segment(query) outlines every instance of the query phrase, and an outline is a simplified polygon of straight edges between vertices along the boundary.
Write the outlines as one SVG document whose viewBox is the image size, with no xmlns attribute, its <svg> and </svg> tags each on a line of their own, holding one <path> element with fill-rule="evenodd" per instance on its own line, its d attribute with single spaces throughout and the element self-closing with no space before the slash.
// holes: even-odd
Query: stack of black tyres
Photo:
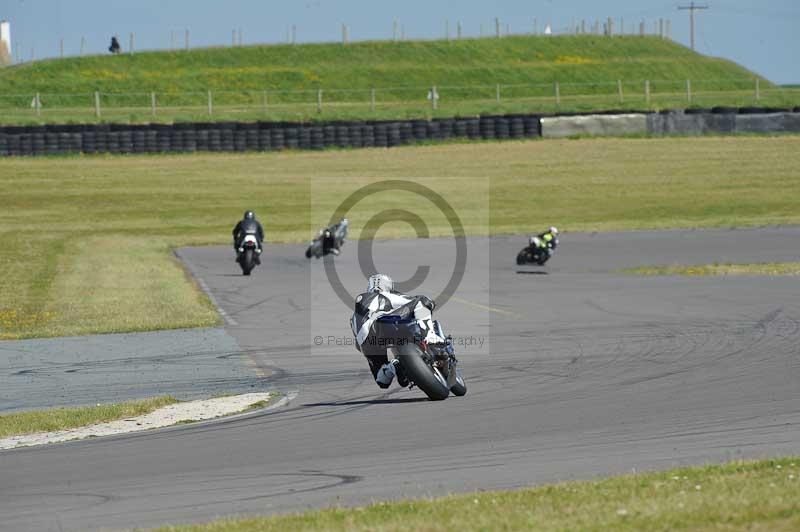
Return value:
<svg viewBox="0 0 800 532">
<path fill-rule="evenodd" d="M 373 124 L 362 124 L 361 126 L 363 147 L 375 147 L 375 132 Z"/>
<path fill-rule="evenodd" d="M 510 130 L 510 137 L 515 139 L 519 138 L 523 138 L 526 136 L 525 127 L 524 121 L 522 116 L 517 115 L 508 117 Z"/>
<path fill-rule="evenodd" d="M 416 141 L 426 141 L 428 137 L 427 121 L 423 120 L 414 120 L 411 124 L 412 129 L 411 140 Z"/>
<path fill-rule="evenodd" d="M 386 122 L 387 132 L 387 147 L 392 147 L 400 145 L 402 142 L 402 135 L 399 122 Z"/>
<path fill-rule="evenodd" d="M 495 138 L 502 140 L 510 139 L 510 124 L 508 119 L 504 117 L 494 117 L 495 129 Z"/>
<path fill-rule="evenodd" d="M 307 150 L 311 149 L 311 128 L 305 125 L 301 125 L 298 130 L 299 140 L 299 148 L 303 150 Z"/>
<path fill-rule="evenodd" d="M 377 147 L 388 147 L 388 128 L 386 123 L 380 122 L 373 124 L 374 138 L 374 145 Z"/>
<path fill-rule="evenodd" d="M 282 150 L 286 148 L 286 145 L 284 131 L 280 127 L 276 127 L 271 130 L 270 140 L 271 150 Z"/>
<path fill-rule="evenodd" d="M 299 148 L 300 142 L 299 129 L 293 124 L 287 124 L 284 130 L 285 146 L 287 149 L 291 149 L 295 150 Z"/>
<path fill-rule="evenodd" d="M 321 150 L 325 148 L 325 139 L 324 128 L 320 126 L 312 126 L 310 129 L 310 135 L 311 149 L 317 150 Z"/>
<path fill-rule="evenodd" d="M 483 139 L 492 139 L 496 138 L 496 134 L 494 117 L 490 117 L 481 117 L 479 121 L 480 134 Z"/>
<path fill-rule="evenodd" d="M 407 122 L 399 122 L 398 125 L 400 145 L 406 145 L 411 143 L 415 141 L 413 134 L 413 127 L 411 123 Z"/>
<path fill-rule="evenodd" d="M 242 130 L 244 134 L 244 145 L 246 151 L 260 151 L 260 131 L 258 123 L 241 123 L 237 127 Z"/>
<path fill-rule="evenodd" d="M 361 127 L 361 122 L 353 122 L 348 125 L 348 132 L 350 140 L 349 147 L 358 148 L 363 146 L 363 141 Z"/>
<path fill-rule="evenodd" d="M 468 123 L 467 119 L 459 118 L 454 121 L 453 126 L 453 136 L 459 138 L 468 138 Z"/>
</svg>

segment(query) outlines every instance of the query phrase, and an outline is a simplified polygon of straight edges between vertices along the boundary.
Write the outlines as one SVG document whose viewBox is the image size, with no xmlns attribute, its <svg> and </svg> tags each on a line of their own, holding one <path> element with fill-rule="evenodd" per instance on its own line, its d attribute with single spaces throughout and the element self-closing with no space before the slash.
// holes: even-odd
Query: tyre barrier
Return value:
<svg viewBox="0 0 800 532">
<path fill-rule="evenodd" d="M 533 115 L 506 115 L 406 120 L 402 121 L 341 121 L 324 123 L 270 122 L 239 123 L 235 122 L 158 124 L 136 125 L 114 124 L 64 124 L 40 126 L 0 126 L 0 156 L 32 156 L 52 154 L 99 153 L 229 152 L 295 150 L 321 150 L 327 148 L 393 147 L 420 142 L 440 141 L 450 139 L 509 139 L 569 136 L 579 134 L 602 135 L 617 135 L 634 133 L 698 135 L 708 133 L 767 132 L 800 132 L 800 106 L 793 109 L 748 107 L 739 108 L 718 106 L 710 109 L 692 109 L 654 113 L 635 113 L 549 116 Z"/>
</svg>

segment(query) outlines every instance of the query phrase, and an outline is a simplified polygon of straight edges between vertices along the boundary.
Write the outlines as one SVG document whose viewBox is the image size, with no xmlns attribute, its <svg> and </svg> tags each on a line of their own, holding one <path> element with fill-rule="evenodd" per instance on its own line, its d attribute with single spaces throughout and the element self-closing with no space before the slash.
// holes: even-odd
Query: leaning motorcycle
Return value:
<svg viewBox="0 0 800 532">
<path fill-rule="evenodd" d="M 535 264 L 541 266 L 545 264 L 552 256 L 552 249 L 548 247 L 542 247 L 530 245 L 522 249 L 517 255 L 516 262 L 518 265 L 531 264 Z"/>
<path fill-rule="evenodd" d="M 242 274 L 245 276 L 249 276 L 257 263 L 257 258 L 261 253 L 262 251 L 258 244 L 258 241 L 255 235 L 251 234 L 247 234 L 243 239 L 238 249 L 237 260 L 242 270 Z"/>
<path fill-rule="evenodd" d="M 325 250 L 324 241 L 326 237 L 333 236 L 333 244 L 331 249 L 341 249 L 347 236 L 349 223 L 345 220 L 335 225 L 321 230 L 318 236 L 312 241 L 307 249 L 305 254 L 307 258 L 315 257 L 319 258 L 331 252 Z"/>
<path fill-rule="evenodd" d="M 394 314 L 388 314 L 378 318 L 373 326 L 373 335 L 366 340 L 387 347 L 399 362 L 398 381 L 407 380 L 410 386 L 415 385 L 432 400 L 444 400 L 452 393 L 458 397 L 466 394 L 467 388 L 459 369 L 458 362 L 453 351 L 451 337 L 447 337 L 447 344 L 427 344 L 416 320 Z M 435 330 L 441 337 L 445 337 L 439 321 L 434 321 Z"/>
</svg>

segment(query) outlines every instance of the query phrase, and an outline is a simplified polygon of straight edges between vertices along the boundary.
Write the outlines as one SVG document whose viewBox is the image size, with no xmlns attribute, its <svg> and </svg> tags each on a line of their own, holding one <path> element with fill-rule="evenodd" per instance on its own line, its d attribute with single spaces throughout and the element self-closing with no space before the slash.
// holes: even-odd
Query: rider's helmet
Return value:
<svg viewBox="0 0 800 532">
<path fill-rule="evenodd" d="M 340 224 L 344 225 L 348 225 L 349 223 L 348 219 L 347 218 L 343 218 L 340 220 Z"/>
<path fill-rule="evenodd" d="M 554 236 L 558 234 L 558 230 L 555 226 L 551 226 L 549 229 L 549 232 L 554 235 Z"/>
<path fill-rule="evenodd" d="M 253 220 L 255 219 L 255 215 L 253 211 L 248 210 L 244 212 L 243 218 L 246 220 Z"/>
<path fill-rule="evenodd" d="M 376 274 L 369 277 L 368 284 L 368 292 L 383 291 L 387 291 L 391 292 L 394 285 L 392 279 L 388 275 L 384 274 Z"/>
</svg>

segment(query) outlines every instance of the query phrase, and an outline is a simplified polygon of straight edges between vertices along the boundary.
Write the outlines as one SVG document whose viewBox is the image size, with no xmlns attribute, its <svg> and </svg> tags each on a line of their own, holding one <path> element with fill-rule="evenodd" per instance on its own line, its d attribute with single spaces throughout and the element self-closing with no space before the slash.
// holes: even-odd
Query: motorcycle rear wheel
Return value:
<svg viewBox="0 0 800 532">
<path fill-rule="evenodd" d="M 423 360 L 421 350 L 417 345 L 409 344 L 395 348 L 395 354 L 409 379 L 432 400 L 436 401 L 446 399 L 449 395 L 450 391 L 442 376 L 436 374 L 434 369 Z"/>
<path fill-rule="evenodd" d="M 240 263 L 242 270 L 243 275 L 248 276 L 250 275 L 252 270 L 254 267 L 254 251 L 251 249 L 246 249 L 241 258 L 241 262 Z"/>
</svg>

